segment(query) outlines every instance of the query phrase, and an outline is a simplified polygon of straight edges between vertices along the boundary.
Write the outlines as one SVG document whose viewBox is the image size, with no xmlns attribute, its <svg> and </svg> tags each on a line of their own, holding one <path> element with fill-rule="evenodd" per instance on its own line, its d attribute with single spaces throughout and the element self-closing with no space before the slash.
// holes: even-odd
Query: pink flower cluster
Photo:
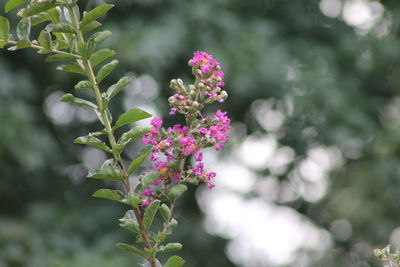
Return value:
<svg viewBox="0 0 400 267">
<path fill-rule="evenodd" d="M 200 133 L 206 137 L 208 141 L 208 143 L 210 143 L 214 146 L 217 151 L 221 150 L 224 145 L 224 144 L 229 138 L 228 133 L 230 130 L 230 120 L 227 116 L 227 112 L 223 112 L 219 110 L 218 110 L 211 120 L 211 126 L 208 128 L 204 127 L 200 127 L 199 129 L 199 133 Z"/>
<path fill-rule="evenodd" d="M 216 176 L 216 172 L 207 172 L 204 166 L 202 148 L 214 146 L 215 150 L 221 150 L 229 138 L 230 122 L 226 112 L 219 110 L 212 117 L 203 117 L 201 110 L 207 105 L 216 101 L 223 102 L 228 94 L 220 89 L 224 84 L 224 74 L 217 60 L 212 56 L 204 52 L 195 52 L 193 58 L 188 61 L 196 78 L 195 83 L 187 86 L 179 79 L 171 80 L 171 88 L 177 92 L 168 99 L 171 107 L 170 116 L 178 112 L 184 115 L 188 126 L 177 124 L 166 129 L 162 127 L 162 119 L 154 118 L 151 122 L 153 128 L 150 133 L 142 137 L 143 143 L 152 146 L 151 159 L 154 163 L 154 171 L 158 171 L 160 175 L 151 185 L 141 193 L 144 197 L 143 206 L 149 205 L 163 190 L 167 190 L 170 184 L 188 182 L 196 184 L 200 182 L 206 183 L 210 189 L 214 187 L 213 180 Z M 185 159 L 193 155 L 196 162 L 193 166 L 183 166 Z"/>
</svg>

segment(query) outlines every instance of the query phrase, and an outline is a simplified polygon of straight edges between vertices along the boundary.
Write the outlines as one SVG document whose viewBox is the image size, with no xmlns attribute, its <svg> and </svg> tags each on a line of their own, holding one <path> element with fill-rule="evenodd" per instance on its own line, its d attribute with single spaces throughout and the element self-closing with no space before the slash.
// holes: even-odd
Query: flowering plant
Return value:
<svg viewBox="0 0 400 267">
<path fill-rule="evenodd" d="M 48 54 L 45 62 L 67 62 L 56 69 L 82 75 L 86 77 L 75 85 L 76 91 L 87 90 L 92 91 L 95 102 L 77 97 L 70 93 L 63 95 L 62 101 L 86 107 L 94 112 L 102 125 L 100 129 L 75 139 L 74 143 L 97 147 L 110 154 L 110 158 L 105 161 L 99 169 L 90 169 L 87 178 L 120 181 L 124 190 L 108 189 L 99 189 L 92 196 L 112 200 L 128 205 L 130 208 L 120 222 L 120 226 L 136 234 L 136 242 L 139 246 L 122 243 L 116 244 L 120 248 L 144 258 L 144 266 L 162 266 L 156 257 L 160 253 L 178 251 L 183 246 L 179 243 L 167 243 L 166 239 L 178 222 L 172 217 L 177 198 L 187 189 L 186 183 L 194 184 L 205 183 L 212 189 L 216 174 L 205 169 L 201 150 L 210 146 L 220 151 L 228 139 L 230 128 L 230 120 L 225 112 L 218 110 L 213 116 L 206 116 L 202 111 L 207 104 L 224 101 L 228 94 L 220 88 L 224 86 L 224 74 L 217 60 L 212 56 L 204 52 L 195 52 L 193 58 L 189 60 L 195 79 L 193 84 L 185 85 L 181 79 L 172 79 L 170 86 L 176 93 L 168 99 L 171 108 L 170 115 L 181 114 L 185 117 L 185 125 L 178 124 L 167 128 L 162 127 L 163 121 L 159 118 L 153 118 L 150 126 L 136 126 L 122 133 L 123 126 L 151 117 L 149 113 L 133 107 L 120 116 L 114 123 L 108 107 L 109 102 L 131 82 L 131 77 L 125 76 L 104 91 L 102 83 L 118 64 L 117 60 L 103 63 L 116 53 L 110 49 L 97 47 L 112 35 L 110 31 L 102 31 L 86 36 L 102 25 L 97 21 L 115 5 L 109 4 L 101 5 L 81 15 L 76 0 L 8 0 L 5 5 L 6 13 L 29 2 L 27 6 L 19 10 L 17 15 L 21 18 L 16 30 L 16 40 L 10 33 L 10 24 L 6 17 L 0 17 L 0 48 L 11 45 L 8 49 L 12 51 L 24 48 L 36 48 L 39 54 Z M 122 157 L 125 146 L 129 143 L 139 139 L 145 144 L 128 166 Z M 170 267 L 181 267 L 185 262 L 180 256 L 171 256 L 163 266 Z M 135 176 L 139 168 L 149 155 L 154 165 L 153 169 Z M 31 27 L 46 24 L 35 41 L 30 39 Z M 152 223 L 158 211 L 163 219 L 163 227 L 157 231 Z M 193 165 L 189 163 L 189 157 L 194 157 L 195 161 Z"/>
</svg>

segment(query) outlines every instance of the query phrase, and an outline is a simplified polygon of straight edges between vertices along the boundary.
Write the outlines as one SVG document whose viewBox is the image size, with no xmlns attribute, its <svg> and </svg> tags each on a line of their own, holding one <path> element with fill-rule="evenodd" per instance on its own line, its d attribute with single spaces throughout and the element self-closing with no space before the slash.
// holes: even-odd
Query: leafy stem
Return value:
<svg viewBox="0 0 400 267">
<path fill-rule="evenodd" d="M 115 148 L 117 144 L 107 112 L 107 107 L 104 106 L 104 100 L 101 94 L 100 88 L 97 82 L 90 60 L 86 59 L 81 59 L 77 62 L 81 61 L 85 69 L 87 77 L 93 86 L 93 89 L 98 107 L 102 118 L 113 153 L 113 155 L 118 164 L 124 179 L 124 185 L 127 192 L 132 193 L 132 191 L 129 180 L 129 176 L 126 170 L 126 168 L 122 159 L 120 153 L 116 152 Z M 143 218 L 140 209 L 136 206 L 132 205 L 132 209 L 139 225 L 139 229 L 144 241 L 145 246 L 148 250 L 152 250 L 153 248 L 147 232 L 143 222 Z M 72 22 L 76 30 L 78 41 L 78 45 L 82 46 L 86 45 L 83 35 L 79 29 L 79 22 L 77 16 L 73 7 L 68 7 L 71 17 Z M 156 267 L 155 257 L 151 257 L 147 259 L 152 267 Z"/>
</svg>

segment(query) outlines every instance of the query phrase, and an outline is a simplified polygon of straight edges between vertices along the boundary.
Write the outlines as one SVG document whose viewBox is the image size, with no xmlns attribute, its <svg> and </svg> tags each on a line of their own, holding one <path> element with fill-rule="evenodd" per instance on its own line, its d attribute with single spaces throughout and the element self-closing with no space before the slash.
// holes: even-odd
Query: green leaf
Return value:
<svg viewBox="0 0 400 267">
<path fill-rule="evenodd" d="M 29 7 L 24 10 L 21 15 L 26 18 L 40 13 L 44 11 L 46 11 L 52 8 L 56 7 L 56 5 L 55 1 L 49 0 L 50 1 L 42 2 L 36 2 Z"/>
<path fill-rule="evenodd" d="M 160 252 L 171 252 L 178 251 L 182 249 L 182 244 L 178 243 L 169 243 L 164 246 L 160 246 L 158 250 Z"/>
<path fill-rule="evenodd" d="M 75 60 L 76 58 L 76 56 L 65 54 L 55 54 L 48 56 L 45 60 L 45 62 L 49 62 L 47 63 L 54 62 L 64 61 Z"/>
<path fill-rule="evenodd" d="M 105 49 L 100 49 L 93 53 L 93 54 L 90 60 L 92 67 L 94 67 L 101 63 L 110 57 L 115 55 L 115 51 L 111 50 L 107 48 L 103 48 Z"/>
<path fill-rule="evenodd" d="M 124 198 L 122 201 L 122 203 L 126 204 L 131 206 L 138 207 L 138 206 L 142 201 L 142 200 L 131 195 L 133 194 L 129 193 L 128 194 L 127 198 Z"/>
<path fill-rule="evenodd" d="M 117 201 L 121 202 L 123 194 L 123 192 L 119 190 L 101 189 L 99 189 L 92 195 L 93 197 L 106 199 L 110 200 Z"/>
<path fill-rule="evenodd" d="M 120 227 L 139 234 L 140 232 L 138 223 L 135 215 L 134 214 L 133 210 L 128 210 L 125 214 L 123 218 L 119 219 L 120 223 Z"/>
<path fill-rule="evenodd" d="M 90 41 L 86 43 L 81 43 L 78 45 L 78 49 L 79 53 L 82 57 L 84 60 L 88 60 L 92 55 L 95 48 L 93 41 Z"/>
<path fill-rule="evenodd" d="M 31 29 L 31 20 L 26 18 L 22 18 L 20 22 L 18 23 L 17 28 L 17 36 L 19 40 L 29 40 L 30 33 Z"/>
<path fill-rule="evenodd" d="M 53 23 L 57 23 L 61 22 L 61 14 L 60 9 L 54 8 L 50 8 L 52 9 L 47 10 L 47 13 L 51 19 L 52 22 L 53 20 Z"/>
<path fill-rule="evenodd" d="M 46 26 L 46 30 L 49 32 L 53 32 L 70 33 L 74 33 L 76 32 L 74 28 L 70 23 L 61 22 L 59 23 L 53 24 L 49 24 Z"/>
<path fill-rule="evenodd" d="M 109 87 L 106 92 L 107 97 L 109 100 L 111 99 L 123 89 L 129 84 L 133 81 L 132 80 L 130 77 L 126 76 L 122 78 L 117 82 L 117 83 Z"/>
<path fill-rule="evenodd" d="M 0 16 L 0 40 L 7 41 L 8 41 L 10 33 L 10 24 L 7 18 Z"/>
<path fill-rule="evenodd" d="M 93 87 L 92 83 L 88 80 L 83 80 L 79 82 L 74 86 L 75 90 L 79 90 L 92 89 Z"/>
<path fill-rule="evenodd" d="M 89 107 L 90 108 L 97 109 L 97 105 L 89 101 L 79 98 L 73 96 L 72 94 L 68 93 L 67 92 L 61 99 L 62 102 L 66 102 L 76 104 L 83 106 Z"/>
<path fill-rule="evenodd" d="M 173 256 L 169 258 L 166 263 L 164 267 L 182 267 L 185 262 L 185 260 L 178 256 Z"/>
<path fill-rule="evenodd" d="M 31 47 L 31 42 L 28 40 L 21 40 L 16 43 L 16 46 L 13 46 L 7 49 L 10 51 L 13 51 L 29 47 Z"/>
<path fill-rule="evenodd" d="M 38 40 L 39 44 L 45 49 L 49 51 L 53 50 L 52 49 L 52 42 L 51 35 L 46 30 L 42 30 L 39 35 Z"/>
<path fill-rule="evenodd" d="M 158 171 L 152 171 L 142 176 L 141 181 L 141 190 L 139 191 L 143 191 L 144 190 L 152 184 L 153 184 L 154 181 L 160 177 L 161 173 Z"/>
<path fill-rule="evenodd" d="M 151 132 L 152 128 L 151 126 L 137 126 L 124 133 L 118 141 L 118 144 L 121 145 L 125 145 L 129 142 L 133 140 L 135 140 Z"/>
<path fill-rule="evenodd" d="M 144 111 L 139 109 L 134 108 L 129 110 L 120 116 L 115 125 L 113 128 L 113 130 L 114 130 L 124 125 L 135 122 L 141 120 L 151 117 L 152 116 L 148 113 Z"/>
<path fill-rule="evenodd" d="M 124 250 L 137 255 L 141 257 L 145 258 L 147 257 L 145 252 L 131 245 L 123 243 L 117 243 L 116 246 Z"/>
<path fill-rule="evenodd" d="M 157 201 L 152 202 L 146 209 L 144 213 L 143 222 L 144 225 L 147 231 L 150 228 L 154 218 L 159 206 L 160 202 L 160 200 L 155 200 Z"/>
<path fill-rule="evenodd" d="M 92 31 L 97 28 L 101 26 L 102 24 L 100 22 L 96 21 L 93 21 L 91 22 L 82 28 L 81 29 L 82 34 L 85 34 Z"/>
<path fill-rule="evenodd" d="M 32 26 L 34 26 L 44 22 L 49 21 L 51 20 L 50 16 L 45 12 L 43 12 L 31 17 L 31 22 Z"/>
<path fill-rule="evenodd" d="M 19 6 L 24 4 L 27 1 L 25 0 L 10 0 L 5 4 L 5 8 L 4 8 L 6 13 L 14 9 Z"/>
<path fill-rule="evenodd" d="M 133 173 L 147 158 L 151 152 L 153 147 L 150 145 L 148 146 L 146 146 L 140 150 L 135 159 L 133 160 L 128 169 L 128 173 L 129 175 Z"/>
<path fill-rule="evenodd" d="M 176 199 L 178 197 L 184 192 L 187 190 L 187 186 L 182 184 L 178 184 L 174 186 L 170 189 L 170 190 L 167 197 L 169 198 L 167 199 L 171 201 L 169 202 L 174 202 Z"/>
<path fill-rule="evenodd" d="M 93 34 L 89 39 L 89 41 L 93 41 L 93 42 L 96 46 L 102 43 L 109 38 L 112 34 L 110 31 L 106 30 L 107 31 L 98 32 Z"/>
<path fill-rule="evenodd" d="M 123 181 L 123 177 L 120 169 L 118 163 L 113 160 L 114 159 L 109 159 L 104 162 L 100 169 L 90 169 L 87 177 L 90 178 L 103 179 L 108 180 L 112 180 Z"/>
<path fill-rule="evenodd" d="M 111 153 L 112 151 L 106 144 L 96 137 L 88 135 L 89 136 L 83 136 L 79 137 L 74 140 L 74 143 L 78 144 L 82 144 L 96 147 L 101 149 L 107 152 Z"/>
<path fill-rule="evenodd" d="M 60 70 L 68 72 L 75 73 L 79 74 L 86 75 L 85 71 L 81 68 L 81 66 L 76 63 L 70 63 L 72 64 L 65 65 L 61 65 L 56 68 L 58 70 Z"/>
<path fill-rule="evenodd" d="M 169 207 L 165 204 L 164 203 L 160 206 L 160 210 L 159 208 L 162 217 L 165 222 L 169 222 L 169 221 L 171 217 L 171 213 Z"/>
<path fill-rule="evenodd" d="M 117 65 L 119 63 L 118 60 L 112 60 L 111 62 L 105 65 L 101 68 L 97 74 L 96 79 L 97 83 L 99 83 L 106 77 L 110 74 Z"/>
<path fill-rule="evenodd" d="M 80 23 L 80 29 L 88 24 L 93 21 L 99 18 L 105 14 L 112 8 L 115 6 L 112 4 L 106 4 L 97 7 L 88 12 L 84 14 L 82 21 Z"/>
</svg>

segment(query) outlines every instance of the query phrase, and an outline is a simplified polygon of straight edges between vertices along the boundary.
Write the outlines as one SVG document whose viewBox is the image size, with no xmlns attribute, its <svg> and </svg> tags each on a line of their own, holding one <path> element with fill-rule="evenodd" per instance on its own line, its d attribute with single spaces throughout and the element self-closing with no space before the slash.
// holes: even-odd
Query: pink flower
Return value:
<svg viewBox="0 0 400 267">
<path fill-rule="evenodd" d="M 201 153 L 199 153 L 195 156 L 195 160 L 199 162 L 203 160 L 203 153 L 199 152 Z"/>
<path fill-rule="evenodd" d="M 152 119 L 150 124 L 153 126 L 157 129 L 159 129 L 162 125 L 163 122 L 160 118 L 156 117 Z"/>
<path fill-rule="evenodd" d="M 152 192 L 152 191 L 149 187 L 145 189 L 142 194 L 146 196 L 151 196 Z"/>
<path fill-rule="evenodd" d="M 199 132 L 202 134 L 207 134 L 208 132 L 207 128 L 201 127 L 200 129 L 199 127 Z"/>
</svg>

